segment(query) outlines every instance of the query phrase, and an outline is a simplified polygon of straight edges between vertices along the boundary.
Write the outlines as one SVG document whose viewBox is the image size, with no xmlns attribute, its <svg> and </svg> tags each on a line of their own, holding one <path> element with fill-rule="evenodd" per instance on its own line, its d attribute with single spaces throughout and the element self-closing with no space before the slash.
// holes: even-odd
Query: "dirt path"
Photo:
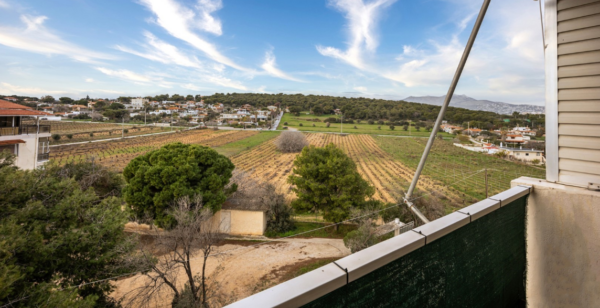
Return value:
<svg viewBox="0 0 600 308">
<path fill-rule="evenodd" d="M 289 273 L 317 259 L 336 259 L 349 255 L 350 251 L 345 247 L 341 239 L 309 238 L 311 239 L 295 238 L 293 239 L 285 239 L 253 246 L 247 245 L 254 242 L 243 242 L 239 244 L 234 241 L 227 241 L 225 245 L 218 247 L 217 253 L 222 253 L 218 256 L 210 258 L 207 265 L 207 272 L 211 276 L 219 266 L 223 267 L 215 276 L 220 285 L 219 289 L 225 297 L 233 301 L 241 299 L 282 282 Z M 120 298 L 129 291 L 138 286 L 142 285 L 145 280 L 143 275 L 139 274 L 116 282 L 117 290 L 111 295 L 116 298 Z M 201 272 L 202 262 L 199 253 L 196 259 L 192 260 L 192 267 L 197 272 Z M 173 294 L 164 294 L 162 300 L 156 303 L 157 308 L 170 303 Z M 179 275 L 178 285 L 181 289 L 185 280 L 183 275 Z"/>
</svg>

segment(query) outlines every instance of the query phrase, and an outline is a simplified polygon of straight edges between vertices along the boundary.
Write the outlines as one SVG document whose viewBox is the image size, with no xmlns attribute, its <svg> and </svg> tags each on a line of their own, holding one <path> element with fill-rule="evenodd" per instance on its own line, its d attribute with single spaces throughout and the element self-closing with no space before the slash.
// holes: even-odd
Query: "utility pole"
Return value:
<svg viewBox="0 0 600 308">
<path fill-rule="evenodd" d="M 124 138 L 124 114 L 122 117 L 122 138 Z"/>
<path fill-rule="evenodd" d="M 173 119 L 172 112 L 171 110 L 171 114 L 169 115 L 171 115 L 170 124 L 170 130 L 171 132 L 173 127 L 172 123 L 173 125 L 172 121 Z"/>
<path fill-rule="evenodd" d="M 341 121 L 340 125 L 341 123 L 341 128 L 340 132 L 342 135 L 343 131 L 343 114 L 341 114 Z"/>
<path fill-rule="evenodd" d="M 145 110 L 145 113 L 144 122 L 146 126 L 146 119 L 147 111 L 147 107 Z"/>
</svg>

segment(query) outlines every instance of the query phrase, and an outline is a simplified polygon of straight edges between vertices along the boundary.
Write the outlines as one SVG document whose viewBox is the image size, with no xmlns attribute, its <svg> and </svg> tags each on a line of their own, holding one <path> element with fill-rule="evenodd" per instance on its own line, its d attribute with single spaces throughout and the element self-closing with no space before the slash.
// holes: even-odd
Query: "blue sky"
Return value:
<svg viewBox="0 0 600 308">
<path fill-rule="evenodd" d="M 78 0 L 0 0 L 0 60 L 5 70 L 0 79 L 0 94 L 69 96 L 74 98 L 152 95 L 166 93 L 209 95 L 216 92 L 298 93 L 400 99 L 413 95 L 445 95 L 481 4 L 481 0 Z M 544 105 L 544 68 L 538 3 L 533 1 L 503 0 L 493 1 L 456 93 L 474 97 L 511 103 Z"/>
</svg>

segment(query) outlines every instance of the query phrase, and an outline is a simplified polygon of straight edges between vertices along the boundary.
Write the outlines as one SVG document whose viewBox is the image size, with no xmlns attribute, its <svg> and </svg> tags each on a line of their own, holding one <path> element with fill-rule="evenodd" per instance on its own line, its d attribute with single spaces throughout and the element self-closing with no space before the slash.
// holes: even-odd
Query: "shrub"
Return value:
<svg viewBox="0 0 600 308">
<path fill-rule="evenodd" d="M 404 131 L 408 131 L 409 126 L 408 125 L 404 125 L 403 128 Z"/>
<path fill-rule="evenodd" d="M 378 130 L 381 130 L 381 126 L 378 126 Z"/>
<path fill-rule="evenodd" d="M 360 124 L 361 122 L 360 118 L 359 120 L 358 118 L 357 123 Z"/>
<path fill-rule="evenodd" d="M 374 121 L 372 120 L 368 120 L 368 124 L 373 125 L 374 123 Z"/>
<path fill-rule="evenodd" d="M 313 123 L 312 127 L 316 127 L 315 123 L 314 125 Z"/>
<path fill-rule="evenodd" d="M 355 129 L 357 129 L 357 126 L 352 127 Z"/>
<path fill-rule="evenodd" d="M 51 136 L 54 141 L 59 141 L 61 138 L 62 137 L 58 134 L 54 134 Z"/>
<path fill-rule="evenodd" d="M 535 159 L 531 161 L 533 162 L 532 163 L 536 165 L 540 163 L 540 160 L 539 159 Z"/>
<path fill-rule="evenodd" d="M 304 147 L 308 145 L 308 141 L 307 141 L 305 136 L 300 132 L 294 131 L 288 131 L 286 132 L 282 132 L 280 136 L 276 139 L 275 144 L 279 151 L 286 153 L 300 152 Z"/>
<path fill-rule="evenodd" d="M 283 124 L 287 126 L 288 124 L 288 122 L 284 122 Z"/>
<path fill-rule="evenodd" d="M 124 133 L 128 133 L 130 131 L 128 129 L 124 129 L 123 131 Z"/>
<path fill-rule="evenodd" d="M 394 125 L 390 125 L 389 127 L 391 131 L 392 129 L 392 132 L 395 128 L 395 126 Z"/>
<path fill-rule="evenodd" d="M 301 123 L 299 123 L 299 126 L 302 127 L 304 125 Z"/>
<path fill-rule="evenodd" d="M 69 140 L 73 138 L 73 134 L 67 134 L 66 136 Z"/>
<path fill-rule="evenodd" d="M 327 128 L 329 128 L 331 123 L 329 122 L 327 122 L 326 125 Z"/>
<path fill-rule="evenodd" d="M 376 122 L 380 125 L 384 125 L 384 121 L 383 120 L 379 120 Z"/>
<path fill-rule="evenodd" d="M 418 126 L 416 126 L 416 131 L 419 132 L 420 131 L 420 127 Z"/>
<path fill-rule="evenodd" d="M 89 136 L 92 137 L 95 135 L 93 133 L 89 133 Z"/>
</svg>

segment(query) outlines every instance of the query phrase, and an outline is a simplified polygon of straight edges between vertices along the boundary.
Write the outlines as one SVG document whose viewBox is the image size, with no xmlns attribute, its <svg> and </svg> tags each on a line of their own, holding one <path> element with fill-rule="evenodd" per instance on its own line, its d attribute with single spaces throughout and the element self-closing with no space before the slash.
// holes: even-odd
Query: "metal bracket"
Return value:
<svg viewBox="0 0 600 308">
<path fill-rule="evenodd" d="M 587 189 L 590 190 L 596 191 L 600 191 L 600 183 L 595 183 L 589 182 L 588 185 Z"/>
</svg>

